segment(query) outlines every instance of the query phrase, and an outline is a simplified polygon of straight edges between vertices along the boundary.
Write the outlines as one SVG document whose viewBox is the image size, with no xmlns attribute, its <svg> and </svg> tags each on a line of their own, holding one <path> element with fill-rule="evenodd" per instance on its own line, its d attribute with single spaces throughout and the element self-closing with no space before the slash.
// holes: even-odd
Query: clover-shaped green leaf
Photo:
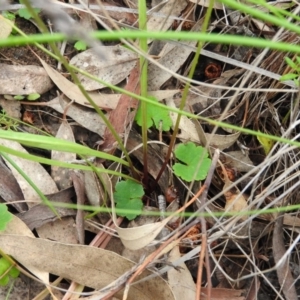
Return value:
<svg viewBox="0 0 300 300">
<path fill-rule="evenodd" d="M 114 199 L 116 203 L 116 207 L 119 209 L 134 210 L 134 212 L 118 212 L 118 215 L 125 217 L 130 220 L 134 219 L 137 216 L 141 214 L 143 206 L 142 198 L 144 194 L 144 191 L 142 185 L 131 180 L 127 180 L 125 181 L 121 181 L 116 184 L 116 191 L 114 194 Z"/>
<path fill-rule="evenodd" d="M 162 127 L 161 127 L 163 131 L 169 131 L 172 125 L 172 121 L 169 115 L 169 114 L 168 110 L 160 107 L 158 107 L 152 104 L 148 103 L 147 106 L 147 117 L 146 115 L 147 121 L 147 128 L 149 128 L 153 126 L 154 125 L 158 130 L 160 127 L 160 122 Z M 138 125 L 142 126 L 142 118 L 143 118 L 141 106 L 140 106 L 137 111 L 135 119 L 136 120 Z M 148 98 L 154 101 L 158 102 L 158 100 L 154 97 L 148 97 Z"/>
<path fill-rule="evenodd" d="M 3 257 L 1 257 L 0 260 L 0 286 L 6 286 L 9 282 L 10 277 L 15 278 L 16 278 L 19 276 L 20 272 L 19 270 L 12 266 L 10 262 Z M 4 274 L 9 270 L 9 271 L 5 276 Z"/>
<path fill-rule="evenodd" d="M 183 163 L 174 163 L 173 169 L 176 175 L 189 182 L 193 180 L 202 180 L 206 178 L 209 169 L 211 164 L 211 160 L 208 156 L 207 150 L 200 146 L 196 146 L 193 142 L 189 142 L 185 144 L 181 144 L 176 148 L 175 153 L 175 157 Z M 201 165 L 197 172 L 198 165 L 200 161 Z"/>
<path fill-rule="evenodd" d="M 5 204 L 0 204 L 0 231 L 4 231 L 6 227 L 8 222 L 12 219 L 12 215 L 8 212 L 7 207 Z"/>
</svg>

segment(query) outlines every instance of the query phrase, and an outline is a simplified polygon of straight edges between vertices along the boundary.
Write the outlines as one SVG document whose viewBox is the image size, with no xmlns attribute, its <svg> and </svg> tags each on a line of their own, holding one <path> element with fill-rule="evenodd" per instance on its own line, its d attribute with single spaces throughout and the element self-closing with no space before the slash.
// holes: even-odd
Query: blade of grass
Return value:
<svg viewBox="0 0 300 300">
<path fill-rule="evenodd" d="M 147 153 L 147 140 L 148 142 L 147 133 L 147 102 L 142 101 L 140 105 L 141 105 L 143 119 L 142 117 L 142 131 L 143 153 L 143 162 L 144 176 L 143 180 L 146 184 L 148 181 L 148 176 Z M 141 97 L 147 97 L 148 79 L 147 72 L 148 74 L 148 62 L 146 57 L 140 54 L 140 61 L 141 83 L 140 81 L 141 87 Z M 139 29 L 142 31 L 147 31 L 147 9 L 145 0 L 138 0 L 139 20 Z M 140 48 L 144 53 L 148 52 L 147 38 L 143 38 L 139 40 Z"/>
</svg>

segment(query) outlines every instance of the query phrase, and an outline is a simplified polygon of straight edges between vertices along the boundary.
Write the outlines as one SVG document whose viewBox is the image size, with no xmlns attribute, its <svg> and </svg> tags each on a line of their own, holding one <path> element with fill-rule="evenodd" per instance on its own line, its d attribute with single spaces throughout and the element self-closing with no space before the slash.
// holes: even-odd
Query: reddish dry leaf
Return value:
<svg viewBox="0 0 300 300">
<path fill-rule="evenodd" d="M 125 94 L 122 94 L 118 103 L 118 107 L 110 113 L 109 120 L 112 126 L 115 130 L 117 134 L 121 137 L 123 136 L 127 125 L 131 121 L 133 114 L 129 115 L 130 109 L 137 109 L 138 101 Z M 131 72 L 125 90 L 139 95 L 140 91 L 139 81 L 140 79 L 139 65 L 137 64 L 135 68 Z M 112 153 L 116 150 L 116 141 L 114 137 L 107 127 L 104 134 L 104 143 L 100 146 L 104 151 L 108 151 Z"/>
</svg>

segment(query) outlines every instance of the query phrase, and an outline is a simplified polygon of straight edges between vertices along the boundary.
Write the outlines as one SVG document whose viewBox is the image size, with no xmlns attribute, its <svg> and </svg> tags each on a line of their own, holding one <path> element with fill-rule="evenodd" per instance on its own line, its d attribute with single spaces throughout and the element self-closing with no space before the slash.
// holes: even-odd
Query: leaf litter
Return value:
<svg viewBox="0 0 300 300">
<path fill-rule="evenodd" d="M 145 157 L 140 129 L 141 119 L 138 100 L 107 88 L 103 81 L 139 95 L 140 79 L 137 52 L 133 43 L 130 49 L 119 43 L 105 43 L 98 48 L 108 55 L 101 57 L 97 52 L 97 47 L 77 54 L 71 43 L 66 43 L 67 50 L 65 54 L 70 63 L 98 78 L 100 82 L 78 73 L 79 80 L 92 99 L 103 112 L 124 144 L 136 169 L 133 181 L 122 181 L 118 176 L 101 173 L 90 176 L 55 167 L 48 167 L 9 155 L 50 201 L 72 203 L 78 206 L 89 204 L 98 207 L 111 207 L 112 214 L 97 212 L 93 218 L 88 211 L 77 210 L 58 208 L 55 212 L 41 204 L 41 199 L 28 183 L 4 157 L 2 163 L 10 176 L 14 176 L 15 185 L 0 178 L 1 198 L 18 211 L 11 224 L 15 231 L 2 231 L 0 235 L 0 248 L 44 282 L 49 273 L 63 277 L 79 284 L 94 288 L 100 298 L 124 289 L 128 299 L 172 299 L 195 295 L 200 289 L 195 283 L 202 277 L 201 299 L 251 299 L 257 297 L 294 297 L 300 290 L 296 272 L 290 265 L 299 264 L 295 233 L 299 231 L 299 218 L 296 210 L 281 215 L 257 213 L 253 217 L 246 215 L 231 215 L 239 212 L 299 204 L 297 172 L 299 167 L 297 149 L 260 137 L 256 137 L 219 127 L 215 128 L 205 121 L 195 121 L 181 115 L 174 152 L 170 155 L 167 167 L 160 175 L 178 115 L 150 105 L 147 116 L 148 130 L 147 174 L 144 169 Z M 278 78 L 289 70 L 283 59 L 285 54 L 276 51 L 262 52 L 255 48 L 215 45 L 205 45 L 197 66 L 184 110 L 190 113 L 267 133 L 291 138 L 297 135 L 297 105 L 291 104 L 289 92 L 277 93 L 286 84 L 294 88 L 292 83 L 279 83 Z M 35 103 L 21 102 L 22 108 L 34 114 L 33 125 L 56 136 L 121 156 L 115 137 L 66 72 L 40 58 L 40 66 L 23 63 L 17 65 L 15 59 L 10 57 L 10 64 L 1 60 L 0 79 L 2 83 L 1 95 L 21 96 L 37 93 L 42 97 Z M 148 74 L 149 96 L 172 108 L 179 108 L 184 84 L 182 79 L 188 72 L 196 42 L 172 41 L 161 42 L 149 40 L 150 51 Z M 208 1 L 170 1 L 162 4 L 153 0 L 148 15 L 148 28 L 156 30 L 199 31 L 203 20 L 201 10 L 208 6 Z M 112 5 L 90 5 L 91 11 L 80 11 L 78 23 L 87 31 L 99 24 L 105 28 L 136 26 L 137 16 L 135 1 L 117 1 Z M 208 30 L 222 30 L 247 36 L 264 36 L 267 40 L 279 30 L 275 27 L 215 3 L 216 12 Z M 176 190 L 177 215 L 164 218 L 152 217 L 150 224 L 143 220 L 151 210 L 146 210 L 137 218 L 140 213 L 118 214 L 118 209 L 123 202 L 137 201 L 139 212 L 148 205 L 156 211 L 158 196 L 168 193 L 171 186 Z M 218 148 L 221 152 L 219 164 L 202 167 L 203 176 L 193 178 L 194 168 L 188 170 L 186 176 L 179 176 L 176 171 L 179 161 L 196 166 L 196 155 L 191 148 L 182 157 L 175 152 L 186 144 L 193 148 L 206 147 L 206 155 L 212 158 Z M 79 157 L 71 153 L 53 150 L 52 154 L 57 161 L 93 164 L 101 169 L 130 175 L 130 170 L 114 163 L 89 157 Z M 17 143 L 1 139 L 1 152 L 8 148 L 51 158 L 50 151 L 37 152 L 32 145 L 23 147 Z M 122 240 L 119 253 L 140 251 L 135 264 L 110 251 L 95 247 L 110 247 L 113 239 Z M 189 257 L 193 252 L 195 257 L 168 271 L 167 283 L 158 275 L 160 266 L 172 262 L 175 266 L 182 257 Z M 196 216 L 181 218 L 176 216 L 188 206 L 190 213 L 204 211 L 210 215 L 200 221 Z M 88 218 L 100 224 L 95 242 L 88 238 Z M 130 187 L 121 192 L 118 186 L 129 182 L 137 185 L 140 193 L 135 196 Z M 284 41 L 298 43 L 298 37 L 291 33 L 279 31 Z M 144 271 L 137 284 L 131 285 L 132 280 L 150 263 L 155 272 Z M 209 172 L 214 172 L 212 182 L 201 183 Z M 198 270 L 205 250 L 206 260 L 200 276 Z M 33 131 L 25 124 L 18 123 L 17 130 Z M 128 219 L 143 219 L 135 226 L 129 225 Z M 291 263 L 280 265 L 281 257 L 288 257 Z M 68 13 L 73 13 L 79 8 L 68 4 Z M 281 277 L 282 267 L 289 277 L 287 282 Z M 0 124 L 4 129 L 9 121 L 3 118 Z M 197 200 L 192 197 L 203 186 Z M 206 238 L 209 242 L 199 253 L 199 245 L 205 245 Z M 11 203 L 15 200 L 22 200 L 27 204 Z M 91 12 L 101 12 L 97 18 Z M 63 95 L 56 96 L 58 89 Z M 256 58 L 262 54 L 260 63 Z M 37 236 L 31 234 L 34 228 Z"/>
</svg>

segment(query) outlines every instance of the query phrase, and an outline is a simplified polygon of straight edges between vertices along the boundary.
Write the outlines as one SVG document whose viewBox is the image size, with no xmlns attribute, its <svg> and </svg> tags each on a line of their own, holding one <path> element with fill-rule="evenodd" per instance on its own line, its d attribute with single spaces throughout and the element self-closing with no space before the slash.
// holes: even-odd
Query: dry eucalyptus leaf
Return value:
<svg viewBox="0 0 300 300">
<path fill-rule="evenodd" d="M 18 166 L 30 178 L 43 194 L 50 194 L 58 192 L 56 185 L 51 177 L 43 167 L 39 163 L 8 154 L 11 158 Z M 39 196 L 35 191 L 19 172 L 12 166 L 7 161 L 6 163 L 12 171 L 13 174 L 19 184 L 25 199 L 30 201 L 33 200 L 39 202 L 41 201 Z M 6 147 L 16 150 L 20 152 L 27 153 L 27 152 L 20 144 L 16 142 L 3 139 L 0 139 L 0 144 Z M 33 206 L 29 201 L 28 206 Z"/>
<path fill-rule="evenodd" d="M 177 72 L 180 67 L 181 67 L 188 57 L 192 51 L 191 47 L 196 45 L 196 41 L 185 42 L 181 42 L 177 44 L 175 43 L 167 43 L 162 50 L 160 54 L 161 57 L 156 61 L 170 71 Z M 172 77 L 171 73 L 163 69 L 159 66 L 150 63 L 148 70 L 148 87 L 150 91 L 157 90 L 169 79 Z M 198 23 L 193 27 L 192 31 L 197 31 L 201 27 Z"/>
<path fill-rule="evenodd" d="M 65 189 L 71 186 L 72 186 L 72 181 L 70 177 L 70 170 L 65 168 L 62 168 L 58 166 L 51 166 L 51 175 L 56 184 L 60 190 Z M 74 137 L 72 129 L 65 119 L 63 120 L 56 135 L 56 139 L 57 138 L 65 140 L 72 142 L 75 142 L 75 137 Z M 72 161 L 76 160 L 76 153 L 68 152 L 64 152 L 53 150 L 51 152 L 51 159 L 60 161 L 65 162 Z"/>
<path fill-rule="evenodd" d="M 62 75 L 47 64 L 47 63 L 40 59 L 41 62 L 47 73 L 56 85 L 69 99 L 73 100 L 77 103 L 85 106 L 90 107 L 90 105 L 88 101 L 82 93 L 77 85 L 73 83 L 67 79 Z M 110 110 L 115 108 L 117 104 L 119 99 L 118 95 L 103 95 L 99 93 L 95 92 L 90 92 L 89 95 L 97 105 L 101 108 L 105 109 Z"/>
<path fill-rule="evenodd" d="M 39 237 L 43 239 L 49 239 L 49 240 L 62 242 L 70 244 L 77 244 L 79 243 L 76 228 L 75 221 L 73 217 L 62 217 L 64 218 L 54 220 L 53 222 L 49 222 L 43 225 L 36 229 L 37 232 Z"/>
<path fill-rule="evenodd" d="M 187 1 L 185 0 L 178 1 L 176 0 L 169 0 L 164 6 L 160 6 L 161 8 L 158 12 L 161 14 L 168 16 L 178 16 L 184 10 L 187 5 Z M 161 31 L 165 31 L 173 24 L 174 20 L 170 18 L 165 19 L 167 18 L 156 16 L 151 16 L 147 23 L 147 30 L 152 31 L 158 30 Z"/>
<path fill-rule="evenodd" d="M 11 33 L 13 26 L 12 26 L 14 22 L 5 18 L 1 15 L 0 16 L 0 39 L 4 39 L 8 37 Z"/>
<path fill-rule="evenodd" d="M 19 212 L 25 211 L 28 209 L 27 204 L 23 202 L 19 203 L 13 203 L 17 200 L 21 200 L 24 198 L 21 189 L 12 172 L 4 163 L 0 158 L 0 197 L 5 201 L 9 203 L 12 202 L 12 204 L 18 211 Z"/>
<path fill-rule="evenodd" d="M 55 209 L 58 214 L 58 216 L 47 206 L 43 204 L 39 204 L 32 207 L 27 211 L 18 214 L 17 217 L 21 219 L 28 227 L 31 231 L 32 230 L 39 227 L 46 223 L 55 221 L 58 217 L 71 216 L 75 216 L 75 210 L 66 208 L 56 207 Z M 58 192 L 50 195 L 46 195 L 49 201 L 54 202 L 58 202 L 72 204 L 71 198 L 75 196 L 74 188 L 73 187 Z"/>
<path fill-rule="evenodd" d="M 18 218 L 16 216 L 12 215 L 12 219 L 7 225 L 5 230 L 0 232 L 0 249 L 1 249 L 8 254 L 10 254 L 4 250 L 4 246 L 1 240 L 1 237 L 7 235 L 13 235 L 30 237 L 34 239 L 34 235 L 30 229 L 29 229 L 25 223 Z M 49 276 L 48 272 L 45 271 L 38 267 L 32 266 L 28 260 L 28 262 L 24 261 L 22 264 L 31 272 L 46 284 L 49 283 Z M 15 259 L 17 259 L 16 256 Z"/>
<path fill-rule="evenodd" d="M 81 245 L 73 245 L 54 242 L 49 240 L 26 237 L 15 235 L 6 235 L 0 234 L 0 245 L 1 249 L 21 263 L 30 265 L 48 272 L 68 279 L 89 287 L 97 289 L 101 289 L 112 283 L 125 273 L 131 270 L 136 264 L 122 257 L 115 253 L 99 248 Z M 150 300 L 155 299 L 168 300 L 175 299 L 169 286 L 161 277 L 156 277 L 149 280 L 131 286 L 129 292 L 128 299 Z M 146 270 L 139 276 L 139 280 L 151 274 L 151 272 Z M 121 292 L 115 295 L 120 296 Z"/>
<path fill-rule="evenodd" d="M 85 128 L 91 131 L 96 133 L 101 136 L 103 136 L 106 126 L 102 118 L 94 111 L 89 108 L 83 107 L 76 104 L 71 104 L 66 111 L 66 115 L 70 117 L 80 125 Z M 50 107 L 63 114 L 65 108 L 70 102 L 65 96 L 61 96 L 53 99 L 48 102 L 46 102 L 48 107 Z"/>
<path fill-rule="evenodd" d="M 98 47 L 105 53 L 105 57 L 101 58 L 100 56 L 96 54 L 94 49 L 90 49 L 82 52 L 76 55 L 70 60 L 70 64 L 75 66 L 108 83 L 115 85 L 119 83 L 127 77 L 136 64 L 138 58 L 137 54 L 131 51 L 123 46 L 117 45 L 113 46 L 104 46 Z M 106 86 L 102 84 L 81 74 L 78 74 L 78 78 L 83 86 L 87 91 L 91 91 L 103 88 Z"/>
<path fill-rule="evenodd" d="M 196 286 L 190 272 L 186 266 L 184 262 L 178 266 L 180 268 L 173 268 L 168 271 L 168 281 L 177 300 L 178 299 L 196 299 Z M 181 258 L 181 254 L 179 250 L 179 246 L 177 245 L 170 251 L 169 256 L 169 261 L 172 263 Z"/>
<path fill-rule="evenodd" d="M 0 94 L 17 95 L 27 95 L 35 93 L 42 94 L 48 91 L 52 88 L 53 84 L 51 80 L 48 75 L 42 67 L 31 65 L 22 66 L 18 65 L 12 65 L 0 64 Z"/>
</svg>

